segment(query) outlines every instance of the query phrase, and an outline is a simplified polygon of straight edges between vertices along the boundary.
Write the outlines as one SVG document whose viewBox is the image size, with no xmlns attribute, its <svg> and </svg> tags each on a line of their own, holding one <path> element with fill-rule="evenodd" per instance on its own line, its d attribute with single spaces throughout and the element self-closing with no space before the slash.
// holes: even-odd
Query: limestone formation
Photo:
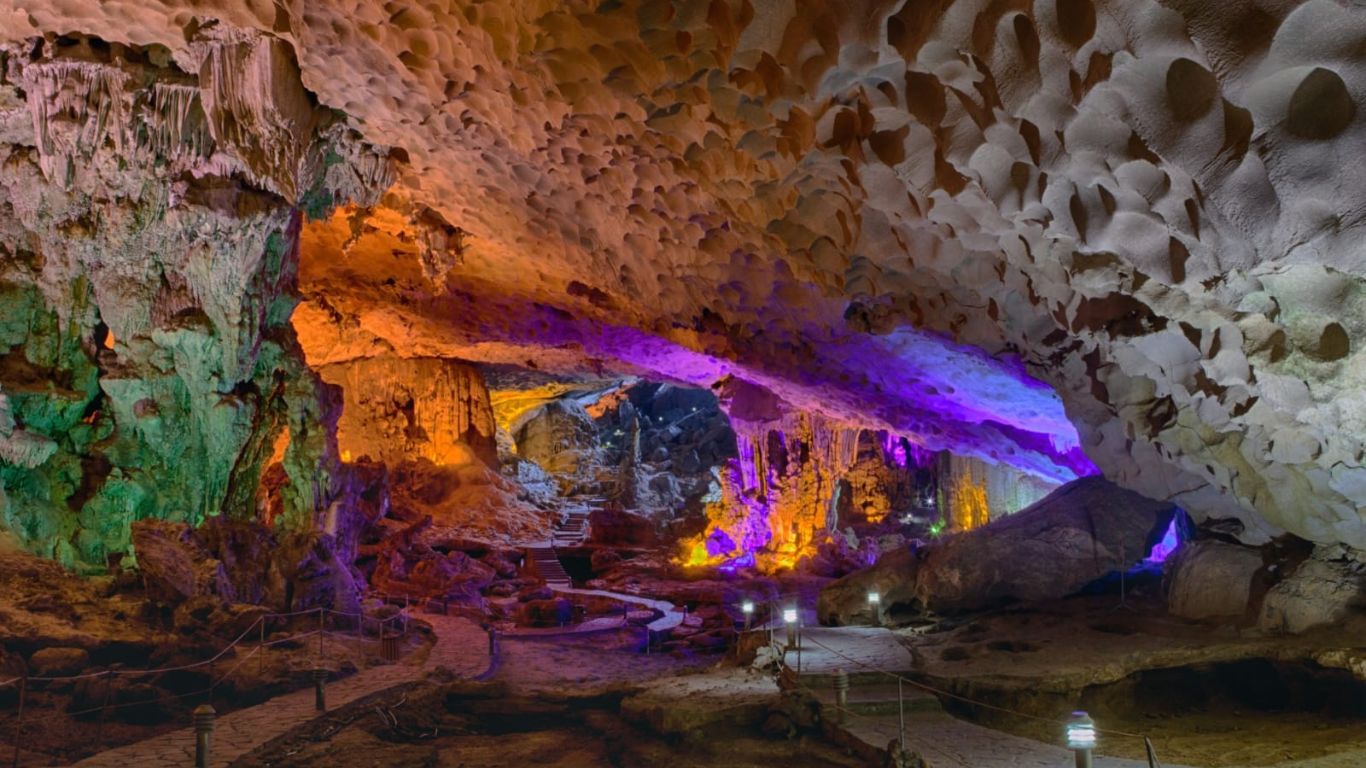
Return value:
<svg viewBox="0 0 1366 768">
<path fill-rule="evenodd" d="M 410 359 L 385 356 L 323 366 L 319 370 L 323 380 L 341 387 L 345 404 L 337 425 L 337 442 L 344 461 L 365 457 L 392 465 L 421 458 L 438 465 L 465 465 L 477 460 L 497 468 L 494 418 L 485 383 L 477 370 L 458 361 L 428 358 Z"/>
<path fill-rule="evenodd" d="M 1254 588 L 1264 562 L 1259 550 L 1217 541 L 1199 541 L 1183 546 L 1172 559 L 1170 569 L 1169 610 L 1173 615 L 1196 620 L 1222 619 L 1242 623 L 1253 606 Z"/>
<path fill-rule="evenodd" d="M 952 614 L 976 610 L 1014 601 L 1033 602 L 1062 598 L 1113 571 L 1127 570 L 1143 560 L 1172 523 L 1177 508 L 1118 488 L 1101 478 L 1086 478 L 1067 484 L 1025 510 L 962 533 L 937 540 L 915 552 L 883 557 L 875 566 L 835 582 L 822 591 L 820 616 L 844 623 L 866 609 L 866 589 L 876 588 L 883 592 L 885 606 Z"/>
<path fill-rule="evenodd" d="M 440 3 L 179 2 L 0 0 L 0 245 L 3 249 L 3 450 L 1 518 L 32 550 L 97 566 L 125 549 L 130 518 L 248 517 L 264 459 L 286 423 L 292 525 L 329 507 L 339 471 L 326 424 L 334 409 L 297 354 L 296 331 L 316 365 L 387 355 L 507 363 L 559 370 L 636 373 L 699 386 L 742 380 L 791 405 L 783 419 L 804 424 L 821 465 L 842 466 L 857 429 L 880 430 L 1057 483 L 1094 473 L 1204 518 L 1235 519 L 1250 544 L 1286 531 L 1316 542 L 1366 548 L 1366 509 L 1362 164 L 1342 160 L 1363 145 L 1366 15 L 1336 0 L 1204 3 L 1150 0 L 678 2 Z M 793 541 L 805 541 L 832 492 L 825 469 L 791 516 Z M 765 455 L 768 419 L 742 429 L 742 449 Z M 288 323 L 296 265 L 305 302 Z"/>
<path fill-rule="evenodd" d="M 339 194 L 371 200 L 390 172 L 388 155 L 361 142 L 342 117 L 313 104 L 287 45 L 276 38 L 207 24 L 181 38 L 187 48 L 173 60 L 166 49 L 74 35 L 5 45 L 0 54 L 0 292 L 0 386 L 5 401 L 0 406 L 0 521 L 32 550 L 68 563 L 102 569 L 129 551 L 131 521 L 148 518 L 198 523 L 215 516 L 254 518 L 261 473 L 279 439 L 283 472 L 280 526 L 310 529 L 335 497 L 335 459 L 329 421 L 335 417 L 332 401 L 304 362 L 288 320 L 293 307 L 301 207 L 322 216 Z"/>
</svg>

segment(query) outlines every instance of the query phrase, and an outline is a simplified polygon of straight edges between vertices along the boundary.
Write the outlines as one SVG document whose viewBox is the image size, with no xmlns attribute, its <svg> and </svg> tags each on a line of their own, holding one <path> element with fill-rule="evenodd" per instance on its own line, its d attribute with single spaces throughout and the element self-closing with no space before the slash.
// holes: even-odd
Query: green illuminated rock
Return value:
<svg viewBox="0 0 1366 768">
<path fill-rule="evenodd" d="M 192 61 L 158 64 L 143 51 L 79 40 L 0 49 L 0 524 L 29 549 L 81 569 L 101 569 L 131 553 L 131 524 L 144 518 L 200 525 L 209 518 L 262 522 L 282 531 L 314 530 L 338 494 L 335 440 L 336 396 L 304 363 L 289 320 L 294 304 L 301 206 L 317 213 L 363 190 L 387 187 L 385 157 L 353 142 L 339 115 L 315 107 L 285 46 L 271 39 L 205 32 Z M 270 462 L 280 460 L 287 482 L 262 491 L 260 478 Z"/>
</svg>

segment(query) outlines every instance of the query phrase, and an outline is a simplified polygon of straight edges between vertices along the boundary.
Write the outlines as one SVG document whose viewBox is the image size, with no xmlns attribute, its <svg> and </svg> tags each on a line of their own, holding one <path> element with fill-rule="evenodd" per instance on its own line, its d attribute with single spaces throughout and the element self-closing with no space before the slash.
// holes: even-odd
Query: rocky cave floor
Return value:
<svg viewBox="0 0 1366 768">
<path fill-rule="evenodd" d="M 996 729 L 1049 743 L 1059 740 L 1057 721 L 1078 707 L 1089 712 L 1101 727 L 1150 737 L 1162 762 L 1213 768 L 1280 765 L 1331 768 L 1366 765 L 1366 649 L 1361 645 L 1366 619 L 1361 617 L 1293 637 L 1205 624 L 1170 617 L 1155 579 L 1139 583 L 1121 605 L 1116 593 L 1080 596 L 1052 603 L 1002 609 L 932 632 L 899 631 L 898 638 L 915 658 L 916 671 L 926 683 L 962 697 L 1052 721 L 1027 718 L 944 698 L 946 711 Z M 1132 737 L 1103 737 L 1099 754 L 1143 760 L 1144 745 Z"/>
<path fill-rule="evenodd" d="M 315 635 L 297 639 L 317 629 L 316 614 L 268 621 L 265 639 L 269 646 L 258 651 L 259 631 L 245 632 L 266 611 L 253 606 L 217 604 L 213 601 L 189 601 L 173 609 L 150 600 L 137 579 L 124 576 L 76 577 L 54 562 L 15 552 L 0 551 L 0 683 L 22 675 L 26 664 L 30 674 L 45 677 L 79 677 L 84 679 L 34 683 L 26 690 L 19 761 L 21 765 L 65 764 L 113 747 L 133 743 L 188 726 L 193 708 L 207 702 L 221 715 L 255 705 L 286 692 L 310 686 L 318 657 L 332 680 L 383 663 L 373 622 L 364 638 L 357 637 L 354 620 L 329 618 L 321 646 Z M 0 685 L 0 753 L 7 765 L 12 758 L 18 708 L 19 685 Z M 421 659 L 432 638 L 417 624 L 399 646 L 402 664 Z M 108 670 L 164 669 L 190 667 L 151 676 L 121 675 L 109 680 L 97 675 Z M 210 666 L 199 665 L 245 634 L 244 640 Z M 369 605 L 369 617 L 393 615 L 394 609 Z M 204 693 L 214 679 L 212 696 Z"/>
<path fill-rule="evenodd" d="M 822 736 L 800 696 L 782 696 L 772 674 L 738 666 L 718 641 L 738 595 L 764 598 L 798 595 L 808 604 L 828 578 L 806 574 L 749 578 L 712 571 L 683 573 L 660 553 L 638 552 L 626 563 L 615 561 L 590 584 L 689 606 L 689 621 L 649 656 L 641 655 L 639 627 L 581 635 L 504 637 L 501 664 L 493 683 L 440 682 L 343 706 L 282 740 L 266 744 L 235 764 L 257 766 L 515 766 L 532 762 L 565 766 L 675 765 L 680 766 L 850 766 L 866 764 Z M 909 650 L 918 679 L 952 694 L 1048 721 L 1031 719 L 940 697 L 949 714 L 1007 733 L 1057 744 L 1057 719 L 1080 705 L 1104 728 L 1149 736 L 1166 765 L 1344 768 L 1366 762 L 1366 650 L 1361 649 L 1364 617 L 1292 637 L 1181 620 L 1168 616 L 1159 576 L 1132 582 L 1123 607 L 1113 591 L 1002 609 L 887 632 L 888 640 Z M 226 644 L 253 613 L 185 604 L 175 610 L 158 608 L 136 581 L 121 577 L 75 577 L 50 562 L 9 553 L 0 558 L 0 625 L 12 668 L 25 655 L 34 671 L 65 675 L 121 664 L 131 667 L 170 666 L 202 660 Z M 202 697 L 166 698 L 203 688 L 206 677 L 201 670 L 105 689 L 97 683 L 55 684 L 30 691 L 22 764 L 54 764 L 184 726 Z M 306 685 L 315 659 L 312 642 L 284 642 L 260 667 L 252 657 L 217 688 L 213 703 L 221 714 Z M 378 642 L 328 636 L 323 654 L 340 675 L 378 663 Z M 1141 740 L 1105 737 L 1100 754 L 1141 760 Z M 0 733 L 10 745 L 15 701 L 13 688 L 0 689 Z M 69 715 L 105 698 L 127 705 L 105 718 Z M 408 643 L 406 661 L 423 656 L 428 638 L 419 630 Z M 231 668 L 246 651 L 223 660 Z M 278 626 L 271 633 L 310 628 Z"/>
<path fill-rule="evenodd" d="M 1363 665 L 1359 621 L 1289 639 L 1233 629 L 1219 629 L 1167 617 L 1161 600 L 1142 584 L 1120 608 L 1114 594 L 1077 597 L 1052 604 L 1004 609 L 927 631 L 898 630 L 892 633 L 911 653 L 920 679 L 957 695 L 1038 717 L 1060 718 L 1079 704 L 1090 711 L 1102 728 L 1150 736 L 1164 764 L 1203 766 L 1287 766 L 1346 768 L 1366 760 L 1366 688 L 1345 669 Z M 304 732 L 253 753 L 241 765 L 276 766 L 520 766 L 531 762 L 562 766 L 842 766 L 867 765 L 801 719 L 802 696 L 781 696 L 772 675 L 737 666 L 727 658 L 672 653 L 641 657 L 629 635 L 608 634 L 566 642 L 509 644 L 498 681 L 488 684 L 454 683 L 382 703 L 335 713 Z M 941 700 L 950 714 L 1005 732 L 1049 743 L 1058 743 L 1057 725 L 973 707 L 946 697 Z M 1098 754 L 1142 760 L 1142 741 L 1105 736 Z M 773 727 L 775 712 L 799 726 L 790 730 Z"/>
</svg>

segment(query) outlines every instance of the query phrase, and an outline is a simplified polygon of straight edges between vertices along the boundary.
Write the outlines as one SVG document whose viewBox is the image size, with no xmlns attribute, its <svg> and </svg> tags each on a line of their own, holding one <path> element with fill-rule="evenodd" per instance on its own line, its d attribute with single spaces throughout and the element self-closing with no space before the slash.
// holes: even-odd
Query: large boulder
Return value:
<svg viewBox="0 0 1366 768">
<path fill-rule="evenodd" d="M 985 526 L 943 539 L 925 550 L 918 573 L 916 595 L 926 609 L 942 612 L 968 611 L 1010 601 L 1034 602 L 1062 598 L 1110 572 L 1128 568 L 1143 559 L 1164 534 L 1178 509 L 1170 503 L 1156 501 L 1119 487 L 1098 476 L 1070 482 L 1019 513 L 993 521 Z"/>
<path fill-rule="evenodd" d="M 1178 550 L 1168 563 L 1170 585 L 1168 595 L 1169 612 L 1173 615 L 1196 620 L 1219 619 L 1242 620 L 1248 612 L 1256 576 L 1263 567 L 1261 550 L 1214 540 L 1189 543 Z"/>
<path fill-rule="evenodd" d="M 1348 616 L 1366 610 L 1366 563 L 1360 559 L 1360 553 L 1354 553 L 1341 546 L 1316 548 L 1313 555 L 1288 576 L 1269 590 L 1263 600 L 1257 625 L 1264 630 L 1297 633 L 1317 627 L 1341 623 Z"/>
<path fill-rule="evenodd" d="M 597 429 L 591 416 L 577 403 L 571 400 L 553 400 L 542 407 L 540 412 L 523 422 L 514 434 L 518 455 L 535 462 L 552 475 L 574 475 L 588 468 L 597 453 L 598 446 Z"/>
<path fill-rule="evenodd" d="M 344 611 L 358 611 L 362 586 L 352 564 L 337 552 L 335 537 L 325 532 L 309 531 L 279 534 L 258 523 L 213 520 L 196 530 L 185 524 L 145 519 L 133 524 L 132 538 L 139 569 L 150 597 L 173 606 L 194 598 L 213 597 L 226 602 L 243 602 L 287 611 L 322 606 Z"/>
<path fill-rule="evenodd" d="M 858 571 L 833 582 L 820 592 L 817 609 L 819 621 L 823 624 L 836 626 L 858 624 L 878 623 L 882 616 L 880 609 L 868 604 L 867 597 L 870 592 L 878 592 L 881 607 L 911 603 L 915 598 L 916 577 L 919 561 L 914 551 L 907 547 L 883 554 L 875 566 Z"/>
<path fill-rule="evenodd" d="M 132 545 L 149 597 L 159 602 L 176 603 L 192 597 L 215 595 L 227 600 L 235 600 L 235 591 L 222 562 L 212 556 L 207 547 L 196 537 L 192 528 L 186 524 L 152 519 L 135 521 L 132 526 Z"/>
<path fill-rule="evenodd" d="M 589 519 L 590 541 L 595 544 L 618 546 L 650 546 L 658 543 L 659 536 L 655 523 L 648 518 L 627 511 L 617 506 L 609 506 L 590 512 Z"/>
<path fill-rule="evenodd" d="M 1119 487 L 1097 476 L 1070 482 L 1019 513 L 993 521 L 977 529 L 949 536 L 922 548 L 917 555 L 908 551 L 884 557 L 873 567 L 834 582 L 822 592 L 820 616 L 834 622 L 867 615 L 866 594 L 873 587 L 882 593 L 884 610 L 900 604 L 941 613 L 967 612 L 1011 601 L 1033 602 L 1062 598 L 1114 570 L 1130 567 L 1144 558 L 1165 533 L 1178 509 L 1169 503 L 1155 501 Z"/>
<path fill-rule="evenodd" d="M 483 609 L 482 591 L 489 587 L 497 574 L 494 568 L 461 551 L 443 553 L 420 543 L 407 546 L 396 545 L 388 549 L 381 558 L 373 577 L 374 586 L 383 593 L 417 599 L 432 599 L 448 601 L 478 609 Z"/>
</svg>

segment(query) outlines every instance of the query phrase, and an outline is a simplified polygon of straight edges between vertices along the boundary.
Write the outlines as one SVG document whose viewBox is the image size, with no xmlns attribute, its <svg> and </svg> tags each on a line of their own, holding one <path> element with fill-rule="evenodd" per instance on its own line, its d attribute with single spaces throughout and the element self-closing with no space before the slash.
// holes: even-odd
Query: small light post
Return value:
<svg viewBox="0 0 1366 768">
<path fill-rule="evenodd" d="M 313 670 L 313 677 L 315 685 L 315 710 L 321 712 L 326 711 L 325 683 L 328 674 L 326 669 L 320 667 Z"/>
<path fill-rule="evenodd" d="M 752 620 L 754 612 L 754 601 L 746 599 L 741 604 L 741 610 L 744 617 L 744 628 L 747 633 L 751 628 Z"/>
<path fill-rule="evenodd" d="M 792 648 L 797 646 L 797 630 L 798 612 L 796 607 L 787 607 L 783 609 L 783 621 L 786 627 L 787 637 L 786 647 Z"/>
<path fill-rule="evenodd" d="M 845 715 L 848 705 L 849 676 L 843 668 L 838 668 L 835 673 L 833 679 L 833 685 L 835 694 L 836 722 L 843 724 L 847 719 Z"/>
<path fill-rule="evenodd" d="M 1075 752 L 1075 768 L 1092 768 L 1092 751 L 1096 744 L 1096 732 L 1094 723 L 1085 711 L 1077 711 L 1072 713 L 1072 718 L 1066 727 L 1067 746 Z"/>
<path fill-rule="evenodd" d="M 193 720 L 196 743 L 195 762 L 196 768 L 208 768 L 210 761 L 211 744 L 216 712 L 210 704 L 201 704 L 193 712 Z"/>
<path fill-rule="evenodd" d="M 881 598 L 880 592 L 871 589 L 867 594 L 867 603 L 871 612 L 874 624 L 881 624 L 881 616 L 880 612 Z"/>
</svg>

